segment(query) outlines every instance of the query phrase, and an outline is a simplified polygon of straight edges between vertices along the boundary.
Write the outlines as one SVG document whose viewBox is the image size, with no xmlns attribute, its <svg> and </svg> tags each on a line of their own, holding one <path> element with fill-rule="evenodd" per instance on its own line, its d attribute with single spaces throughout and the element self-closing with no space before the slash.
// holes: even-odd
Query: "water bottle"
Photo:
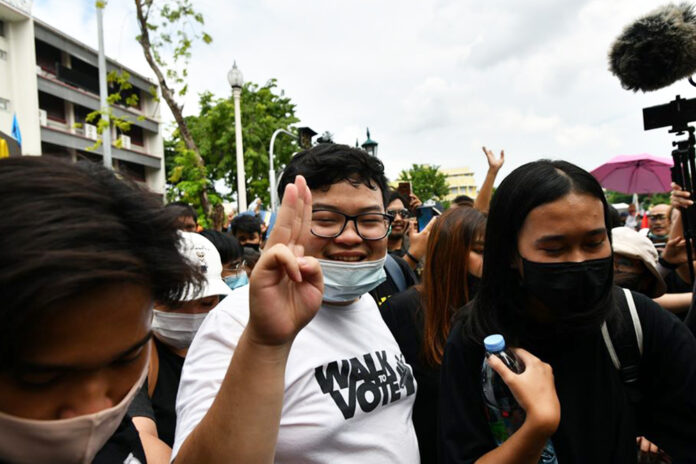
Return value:
<svg viewBox="0 0 696 464">
<path fill-rule="evenodd" d="M 500 376 L 484 360 L 481 373 L 483 397 L 486 415 L 488 420 L 489 426 L 497 444 L 501 444 L 523 425 L 526 414 L 523 408 L 519 405 L 514 396 Z M 486 359 L 490 356 L 496 356 L 511 370 L 517 374 L 524 372 L 525 368 L 524 364 L 511 350 L 507 350 L 504 337 L 498 334 L 485 337 L 484 342 L 486 353 Z M 545 464 L 559 464 L 552 442 L 548 440 L 542 453 L 539 462 Z"/>
</svg>

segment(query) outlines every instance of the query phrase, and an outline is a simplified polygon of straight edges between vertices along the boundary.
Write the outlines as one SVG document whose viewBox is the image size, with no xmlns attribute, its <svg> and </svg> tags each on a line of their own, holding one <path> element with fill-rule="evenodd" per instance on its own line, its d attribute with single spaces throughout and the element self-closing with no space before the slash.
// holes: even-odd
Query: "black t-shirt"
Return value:
<svg viewBox="0 0 696 464">
<path fill-rule="evenodd" d="M 376 300 L 378 306 L 380 306 L 391 296 L 399 292 L 399 290 L 394 281 L 385 267 L 387 278 L 385 281 L 373 290 L 368 293 Z M 399 266 L 404 276 L 406 285 L 407 288 L 412 286 L 419 282 L 413 271 L 405 260 L 396 256 L 392 256 Z"/>
<path fill-rule="evenodd" d="M 159 438 L 169 446 L 173 446 L 176 421 L 175 403 L 184 362 L 184 358 L 174 353 L 155 337 L 154 342 L 157 350 L 158 360 L 158 372 L 156 385 L 151 399 L 148 395 L 148 385 L 147 380 L 136 396 L 129 409 L 129 414 L 134 417 L 147 417 L 153 420 L 156 424 Z"/>
<path fill-rule="evenodd" d="M 642 326 L 644 348 L 640 363 L 639 386 L 644 398 L 636 406 L 629 401 L 625 387 L 611 361 L 599 330 L 583 337 L 569 337 L 549 343 L 522 343 L 522 347 L 552 366 L 556 388 L 561 407 L 561 420 L 558 430 L 551 438 L 561 463 L 636 463 L 636 436 L 644 436 L 670 454 L 675 462 L 696 462 L 696 339 L 678 319 L 646 297 L 634 292 L 633 296 Z M 484 414 L 480 377 L 484 353 L 483 346 L 463 338 L 460 321 L 452 330 L 446 349 L 441 374 L 440 437 L 444 463 L 470 463 L 496 447 Z"/>
<path fill-rule="evenodd" d="M 133 458 L 137 459 L 140 463 L 145 464 L 146 462 L 145 454 L 137 431 L 131 420 L 130 416 L 126 415 L 116 431 L 104 446 L 99 451 L 92 462 L 92 464 L 133 464 Z"/>
<path fill-rule="evenodd" d="M 437 463 L 437 415 L 438 409 L 440 369 L 431 367 L 425 362 L 422 356 L 422 346 L 424 321 L 419 292 L 413 287 L 405 291 L 392 296 L 381 305 L 380 311 L 385 322 L 394 336 L 407 363 L 412 367 L 418 386 L 418 390 L 413 410 L 413 422 L 419 445 L 421 464 Z"/>
</svg>

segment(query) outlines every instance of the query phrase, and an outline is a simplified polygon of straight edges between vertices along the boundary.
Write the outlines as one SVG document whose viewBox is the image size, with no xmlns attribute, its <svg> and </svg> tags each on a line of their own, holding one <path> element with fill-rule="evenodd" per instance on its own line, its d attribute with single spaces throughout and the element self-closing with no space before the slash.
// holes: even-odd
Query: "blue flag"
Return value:
<svg viewBox="0 0 696 464">
<path fill-rule="evenodd" d="M 13 138 L 14 137 L 18 144 L 21 148 L 22 143 L 22 139 L 20 130 L 19 125 L 17 119 L 16 113 L 15 113 L 13 118 L 11 134 Z"/>
</svg>

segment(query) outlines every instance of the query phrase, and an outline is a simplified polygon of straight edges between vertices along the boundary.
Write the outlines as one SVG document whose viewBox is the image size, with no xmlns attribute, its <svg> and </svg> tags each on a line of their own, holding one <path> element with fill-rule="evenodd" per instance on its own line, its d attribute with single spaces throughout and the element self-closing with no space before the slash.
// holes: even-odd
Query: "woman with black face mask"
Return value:
<svg viewBox="0 0 696 464">
<path fill-rule="evenodd" d="M 437 409 L 439 390 L 440 367 L 445 345 L 452 323 L 452 319 L 459 308 L 471 300 L 476 292 L 481 277 L 486 219 L 485 215 L 474 208 L 462 207 L 448 210 L 434 221 L 428 240 L 422 279 L 422 283 L 386 300 L 380 308 L 383 318 L 392 332 L 407 361 L 413 368 L 418 385 L 418 394 L 414 405 L 413 420 L 419 443 L 421 463 L 433 463 L 437 461 L 436 443 Z"/>
<path fill-rule="evenodd" d="M 448 339 L 442 366 L 439 429 L 443 462 L 537 463 L 547 440 L 551 439 L 560 463 L 636 463 L 636 436 L 644 436 L 671 455 L 676 460 L 696 457 L 696 339 L 675 317 L 641 294 L 632 293 L 642 330 L 642 345 L 637 384 L 640 398 L 630 396 L 619 370 L 614 367 L 602 335 L 602 323 L 622 317 L 612 290 L 612 254 L 607 219 L 609 209 L 600 186 L 589 173 L 567 162 L 542 160 L 521 166 L 504 179 L 493 197 L 486 231 L 483 274 L 480 289 L 474 301 L 462 312 Z M 527 367 L 519 376 L 506 368 L 496 356 L 488 360 L 510 389 L 527 415 L 522 426 L 498 447 L 486 419 L 481 382 L 481 368 L 484 357 L 483 338 L 493 333 L 501 333 Z"/>
</svg>

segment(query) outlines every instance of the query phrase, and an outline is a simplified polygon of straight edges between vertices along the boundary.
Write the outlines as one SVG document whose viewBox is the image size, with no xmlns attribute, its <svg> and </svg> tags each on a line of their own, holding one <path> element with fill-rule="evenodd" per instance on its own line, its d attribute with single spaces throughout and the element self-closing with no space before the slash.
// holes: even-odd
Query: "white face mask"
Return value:
<svg viewBox="0 0 696 464">
<path fill-rule="evenodd" d="M 194 337 L 208 313 L 189 314 L 185 313 L 176 313 L 154 310 L 153 313 L 152 330 L 157 338 L 166 344 L 176 349 L 188 349 Z"/>
<path fill-rule="evenodd" d="M 0 412 L 0 460 L 16 464 L 29 464 L 45 462 L 56 464 L 84 464 L 91 463 L 98 452 L 114 433 L 123 419 L 131 402 L 143 384 L 148 371 L 148 363 L 146 363 L 140 377 L 119 404 L 99 412 L 62 420 L 39 420 L 19 418 Z"/>
<path fill-rule="evenodd" d="M 324 289 L 323 300 L 327 302 L 350 302 L 375 288 L 387 279 L 384 269 L 386 256 L 375 261 L 359 262 L 349 262 L 330 260 L 318 260 L 324 277 Z"/>
</svg>

